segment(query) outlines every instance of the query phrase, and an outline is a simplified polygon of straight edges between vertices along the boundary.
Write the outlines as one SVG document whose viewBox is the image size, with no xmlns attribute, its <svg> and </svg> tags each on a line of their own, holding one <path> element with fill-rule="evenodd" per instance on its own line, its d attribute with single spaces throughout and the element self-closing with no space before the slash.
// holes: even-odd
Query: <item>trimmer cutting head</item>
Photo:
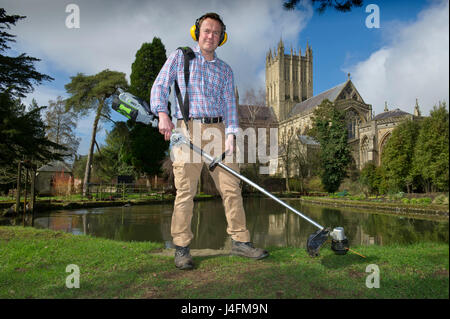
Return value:
<svg viewBox="0 0 450 319">
<path fill-rule="evenodd" d="M 307 251 L 311 257 L 315 257 L 319 256 L 319 251 L 322 246 L 327 240 L 329 234 L 332 238 L 331 248 L 337 255 L 345 255 L 349 248 L 348 240 L 345 236 L 343 227 L 336 227 L 332 231 L 328 228 L 321 229 L 315 232 L 308 237 L 307 244 Z"/>
<path fill-rule="evenodd" d="M 341 227 L 336 227 L 330 234 L 331 238 L 332 236 L 331 248 L 336 254 L 340 255 L 344 255 L 348 252 L 349 248 L 349 244 L 347 239 L 344 233 L 344 229 Z"/>
</svg>

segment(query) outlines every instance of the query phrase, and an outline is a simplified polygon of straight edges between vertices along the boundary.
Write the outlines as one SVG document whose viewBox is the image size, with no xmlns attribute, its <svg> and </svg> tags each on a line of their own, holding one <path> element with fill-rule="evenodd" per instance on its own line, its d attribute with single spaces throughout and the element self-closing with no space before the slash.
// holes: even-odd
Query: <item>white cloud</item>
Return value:
<svg viewBox="0 0 450 319">
<path fill-rule="evenodd" d="M 80 8 L 80 29 L 68 29 L 64 23 L 69 13 L 64 12 L 67 3 L 48 0 L 34 1 L 10 1 L 4 6 L 9 14 L 27 15 L 26 19 L 13 28 L 17 38 L 17 47 L 31 55 L 39 57 L 46 63 L 70 73 L 83 72 L 89 74 L 94 74 L 106 68 L 123 72 L 129 76 L 136 52 L 144 42 L 151 42 L 154 36 L 160 37 L 165 45 L 168 54 L 180 46 L 195 45 L 189 34 L 189 29 L 201 14 L 212 11 L 220 13 L 226 25 L 229 38 L 228 43 L 217 50 L 218 55 L 231 65 L 235 73 L 236 83 L 240 86 L 246 87 L 259 80 L 255 74 L 264 70 L 265 55 L 269 48 L 283 36 L 283 40 L 298 46 L 298 34 L 312 15 L 312 7 L 304 11 L 285 11 L 281 2 L 266 0 L 252 0 L 243 2 L 238 0 L 205 2 L 201 0 L 182 1 L 178 0 L 156 1 L 143 1 L 139 0 L 102 2 L 98 1 L 79 0 L 75 2 Z"/>
<path fill-rule="evenodd" d="M 417 97 L 423 115 L 429 115 L 429 111 L 442 100 L 449 101 L 449 0 L 431 2 L 429 7 L 420 13 L 415 22 L 408 24 L 402 24 L 395 22 L 384 25 L 385 38 L 389 40 L 387 45 L 375 52 L 368 59 L 349 68 L 356 86 L 366 101 L 371 104 L 376 114 L 383 112 L 385 100 L 387 102 L 389 109 L 398 108 L 410 113 L 414 110 L 415 101 Z"/>
</svg>

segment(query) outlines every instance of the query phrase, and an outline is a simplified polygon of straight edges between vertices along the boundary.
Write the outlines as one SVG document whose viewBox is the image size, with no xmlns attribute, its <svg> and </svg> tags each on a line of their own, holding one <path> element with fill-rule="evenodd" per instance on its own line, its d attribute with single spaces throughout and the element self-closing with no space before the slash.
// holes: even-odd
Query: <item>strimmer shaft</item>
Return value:
<svg viewBox="0 0 450 319">
<path fill-rule="evenodd" d="M 238 178 L 242 180 L 258 190 L 264 194 L 290 210 L 304 219 L 321 230 L 325 228 L 314 221 L 279 199 L 264 189 L 247 178 L 241 175 L 221 162 L 219 162 L 218 165 L 219 166 L 233 175 Z M 193 143 L 184 139 L 181 141 L 187 145 L 196 152 L 203 156 L 211 162 L 215 159 L 198 147 L 192 144 Z"/>
</svg>

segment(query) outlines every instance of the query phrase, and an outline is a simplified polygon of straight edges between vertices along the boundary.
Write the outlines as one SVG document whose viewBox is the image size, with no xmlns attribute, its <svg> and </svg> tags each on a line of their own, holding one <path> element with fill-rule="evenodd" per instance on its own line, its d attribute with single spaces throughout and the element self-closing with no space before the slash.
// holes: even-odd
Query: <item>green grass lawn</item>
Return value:
<svg viewBox="0 0 450 319">
<path fill-rule="evenodd" d="M 335 255 L 326 243 L 318 258 L 310 258 L 304 249 L 294 248 L 268 248 L 271 254 L 266 260 L 256 261 L 234 256 L 216 256 L 194 257 L 196 268 L 191 271 L 181 271 L 174 268 L 173 257 L 156 254 L 162 251 L 163 243 L 139 242 L 123 242 L 31 228 L 4 226 L 0 228 L 0 298 L 271 298 L 449 298 L 449 244 L 424 243 L 405 246 L 370 246 L 350 247 L 367 257 L 363 258 L 352 253 L 342 256 Z M 66 288 L 66 278 L 74 274 L 65 270 L 70 263 L 77 265 L 80 272 L 79 288 Z M 379 288 L 366 288 L 366 278 L 373 273 L 365 271 L 368 265 L 377 265 L 380 271 Z"/>
</svg>

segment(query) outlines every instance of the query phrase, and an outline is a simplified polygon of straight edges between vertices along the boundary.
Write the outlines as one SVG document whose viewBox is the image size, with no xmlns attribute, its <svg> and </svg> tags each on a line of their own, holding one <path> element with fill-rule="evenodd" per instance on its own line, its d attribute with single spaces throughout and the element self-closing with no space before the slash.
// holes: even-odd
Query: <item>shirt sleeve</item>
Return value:
<svg viewBox="0 0 450 319">
<path fill-rule="evenodd" d="M 170 54 L 170 55 L 161 69 L 157 77 L 154 82 L 151 90 L 150 99 L 150 106 L 152 113 L 157 115 L 160 111 L 169 114 L 168 105 L 168 101 L 170 93 L 170 88 L 176 78 L 176 72 L 178 64 L 180 50 L 177 50 Z"/>
<path fill-rule="evenodd" d="M 237 110 L 236 100 L 234 92 L 234 76 L 231 68 L 226 77 L 226 82 L 223 95 L 224 101 L 224 111 L 225 133 L 226 135 L 230 134 L 237 135 L 239 127 L 239 122 Z"/>
</svg>

